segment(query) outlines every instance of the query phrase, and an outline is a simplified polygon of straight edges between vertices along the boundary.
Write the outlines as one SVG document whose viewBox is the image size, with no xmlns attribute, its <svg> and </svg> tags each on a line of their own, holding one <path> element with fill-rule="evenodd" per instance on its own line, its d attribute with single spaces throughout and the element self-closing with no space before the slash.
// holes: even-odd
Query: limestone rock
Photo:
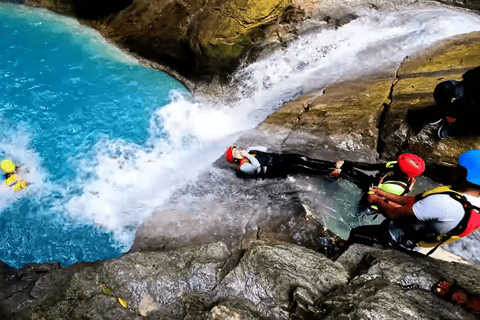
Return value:
<svg viewBox="0 0 480 320">
<path fill-rule="evenodd" d="M 365 81 L 365 79 L 343 83 L 328 88 L 321 94 L 306 99 L 302 98 L 286 106 L 266 119 L 264 123 L 259 126 L 259 130 L 271 130 L 275 127 L 281 126 L 292 128 L 287 137 L 283 142 L 282 148 L 286 150 L 303 150 L 298 153 L 306 153 L 315 158 L 338 160 L 338 154 L 344 159 L 360 161 L 375 161 L 378 157 L 377 153 L 378 131 L 377 127 L 385 104 L 389 102 L 389 93 L 393 78 L 385 78 Z M 304 110 L 295 107 L 303 101 Z"/>
<path fill-rule="evenodd" d="M 83 22 L 97 29 L 107 38 L 143 58 L 151 60 L 174 69 L 182 75 L 197 80 L 225 79 L 244 61 L 253 61 L 281 48 L 296 39 L 298 35 L 324 28 L 336 28 L 356 18 L 358 12 L 373 9 L 383 10 L 418 2 L 414 0 L 375 1 L 355 0 L 344 1 L 336 0 L 321 1 L 305 0 L 241 0 L 229 1 L 223 0 L 207 1 L 185 0 L 104 0 L 100 1 L 88 0 L 23 0 L 26 5 L 45 8 L 63 14 L 79 18 Z M 470 3 L 459 4 L 466 7 L 471 7 Z"/>
</svg>

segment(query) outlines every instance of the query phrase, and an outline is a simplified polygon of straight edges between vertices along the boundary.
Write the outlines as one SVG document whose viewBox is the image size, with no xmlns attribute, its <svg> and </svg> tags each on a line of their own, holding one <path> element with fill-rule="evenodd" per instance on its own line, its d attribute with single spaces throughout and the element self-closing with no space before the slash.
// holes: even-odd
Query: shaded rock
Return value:
<svg viewBox="0 0 480 320">
<path fill-rule="evenodd" d="M 202 174 L 196 182 L 176 191 L 167 204 L 153 212 L 138 230 L 131 251 L 170 249 L 181 246 L 221 241 L 227 244 L 229 249 L 244 249 L 253 241 L 260 239 L 278 240 L 306 246 L 312 249 L 316 247 L 316 239 L 327 234 L 323 227 L 317 222 L 308 219 L 306 210 L 301 198 L 304 190 L 300 189 L 293 180 L 277 179 L 244 179 L 235 175 L 235 167 L 230 167 L 222 157 L 213 168 Z"/>
<path fill-rule="evenodd" d="M 223 242 L 162 252 L 141 252 L 126 254 L 122 257 L 102 262 L 79 264 L 63 268 L 43 268 L 48 271 L 37 278 L 34 268 L 25 269 L 22 277 L 32 279 L 31 285 L 26 287 L 19 286 L 14 295 L 0 299 L 2 317 L 8 319 L 249 319 L 404 319 L 408 317 L 423 319 L 465 319 L 475 319 L 473 314 L 437 297 L 431 290 L 433 285 L 441 280 L 454 282 L 471 294 L 480 294 L 480 268 L 471 265 L 448 263 L 418 254 L 406 254 L 391 250 L 354 245 L 334 262 L 319 253 L 300 246 L 279 242 L 256 241 L 249 246 L 240 258 L 231 253 Z M 0 275 L 13 281 L 11 270 L 3 269 Z M 16 270 L 14 278 L 21 282 L 20 272 Z M 122 307 L 118 298 L 125 300 L 128 306 Z M 0 293 L 4 293 L 5 287 L 0 287 Z"/>
<path fill-rule="evenodd" d="M 237 266 L 223 280 L 219 287 L 219 298 L 235 297 L 249 300 L 256 306 L 256 310 L 261 313 L 264 317 L 278 319 L 287 319 L 291 302 L 291 296 L 297 287 L 303 287 L 315 299 L 343 284 L 348 281 L 348 276 L 341 265 L 328 259 L 322 255 L 308 249 L 298 246 L 279 243 L 271 243 L 259 241 L 252 244 L 247 250 Z"/>
<path fill-rule="evenodd" d="M 325 1 L 301 0 L 272 0 L 250 1 L 246 0 L 230 1 L 221 0 L 211 1 L 176 0 L 143 0 L 139 1 L 125 0 L 118 1 L 108 0 L 97 1 L 89 0 L 24 0 L 25 5 L 46 8 L 55 12 L 80 18 L 83 22 L 97 29 L 108 39 L 139 56 L 170 67 L 191 79 L 213 81 L 220 80 L 224 82 L 231 73 L 244 61 L 251 62 L 261 58 L 285 46 L 296 39 L 299 35 L 325 28 L 336 28 L 358 17 L 359 13 L 374 9 L 379 10 L 389 10 L 418 2 L 414 0 L 375 1 L 353 0 L 348 1 L 332 0 Z"/>
<path fill-rule="evenodd" d="M 460 309 L 451 303 L 443 300 L 436 296 L 431 289 L 433 285 L 440 281 L 457 281 L 468 291 L 475 294 L 480 293 L 479 280 L 480 270 L 474 266 L 446 262 L 414 254 L 409 255 L 392 250 L 385 250 L 358 245 L 354 245 L 337 260 L 341 264 L 346 266 L 356 276 L 346 285 L 333 292 L 326 298 L 317 302 L 317 307 L 322 310 L 322 319 L 352 319 L 356 318 L 365 319 L 403 319 L 414 316 L 423 319 L 475 319 L 475 314 Z"/>
<path fill-rule="evenodd" d="M 142 310 L 142 313 L 151 312 L 176 317 L 183 312 L 181 296 L 193 292 L 200 294 L 211 295 L 227 270 L 223 269 L 231 255 L 224 244 L 218 243 L 195 248 L 185 248 L 174 251 L 151 253 L 147 255 L 140 253 L 133 253 L 124 257 L 106 262 L 99 273 L 109 288 L 118 295 L 124 298 L 132 308 Z"/>
<path fill-rule="evenodd" d="M 255 305 L 249 301 L 245 299 L 228 299 L 222 302 L 211 309 L 208 319 L 217 320 L 221 320 L 225 319 L 230 320 L 235 320 L 239 319 L 252 320 L 260 319 L 262 318 L 261 314 L 256 311 Z"/>
<path fill-rule="evenodd" d="M 4 317 L 10 319 L 72 319 L 83 318 L 108 319 L 139 319 L 143 316 L 157 315 L 179 319 L 185 316 L 184 305 L 192 305 L 193 298 L 188 298 L 191 293 L 201 297 L 193 310 L 205 310 L 212 307 L 211 299 L 218 283 L 231 268 L 229 261 L 231 254 L 222 243 L 215 243 L 210 245 L 180 249 L 173 252 L 136 253 L 103 262 L 91 263 L 83 263 L 63 268 L 44 268 L 47 272 L 37 276 L 33 267 L 18 273 L 9 281 L 8 286 L 0 288 L 0 306 Z M 129 308 L 121 307 L 118 298 L 125 300 Z M 3 278 L 12 272 L 7 270 L 1 274 Z M 31 279 L 27 283 L 24 279 Z"/>
</svg>

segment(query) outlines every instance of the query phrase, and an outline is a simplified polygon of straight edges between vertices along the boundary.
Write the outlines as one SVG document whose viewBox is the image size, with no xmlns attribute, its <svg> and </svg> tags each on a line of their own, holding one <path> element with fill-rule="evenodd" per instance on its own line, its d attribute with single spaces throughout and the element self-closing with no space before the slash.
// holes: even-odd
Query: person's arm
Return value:
<svg viewBox="0 0 480 320">
<path fill-rule="evenodd" d="M 387 199 L 389 201 L 401 206 L 409 204 L 414 201 L 415 197 L 409 197 L 401 196 L 386 192 L 380 189 L 375 187 L 376 188 L 371 189 L 370 192 L 375 195 L 378 195 L 379 197 Z"/>
<path fill-rule="evenodd" d="M 375 188 L 368 196 L 368 201 L 373 204 L 377 205 L 381 213 L 386 217 L 390 219 L 395 220 L 414 216 L 412 207 L 415 202 L 413 197 L 405 197 L 387 193 L 379 189 Z"/>
<path fill-rule="evenodd" d="M 253 156 L 247 153 L 246 152 L 245 157 L 250 161 L 244 163 L 239 166 L 239 170 L 244 173 L 247 174 L 253 175 L 259 171 L 260 165 L 259 161 Z"/>
</svg>

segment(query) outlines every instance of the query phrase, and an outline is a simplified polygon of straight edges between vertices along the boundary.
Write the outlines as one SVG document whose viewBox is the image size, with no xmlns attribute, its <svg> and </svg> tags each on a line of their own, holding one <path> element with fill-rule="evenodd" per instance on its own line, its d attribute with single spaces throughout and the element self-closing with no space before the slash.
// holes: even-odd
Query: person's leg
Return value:
<svg viewBox="0 0 480 320">
<path fill-rule="evenodd" d="M 313 159 L 299 154 L 284 154 L 282 156 L 281 165 L 284 167 L 290 167 L 292 171 L 295 171 L 296 173 L 317 174 L 330 174 L 335 167 L 335 162 L 328 161 L 324 160 Z"/>
<path fill-rule="evenodd" d="M 389 246 L 390 239 L 386 225 L 382 223 L 383 224 L 378 225 L 360 226 L 355 228 L 351 230 L 349 237 L 347 240 L 347 246 L 356 243 L 372 246 L 378 244 L 385 246 Z"/>
</svg>

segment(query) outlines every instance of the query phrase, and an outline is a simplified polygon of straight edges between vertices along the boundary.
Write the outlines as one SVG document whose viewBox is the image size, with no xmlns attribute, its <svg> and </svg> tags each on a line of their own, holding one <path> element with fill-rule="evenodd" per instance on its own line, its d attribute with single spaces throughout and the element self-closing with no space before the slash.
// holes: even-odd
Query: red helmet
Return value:
<svg viewBox="0 0 480 320">
<path fill-rule="evenodd" d="M 425 168 L 425 164 L 424 160 L 420 157 L 414 154 L 406 153 L 408 154 L 401 154 L 398 159 L 398 164 L 401 171 L 407 175 L 409 179 L 412 178 L 416 177 L 420 175 L 424 172 Z"/>
<path fill-rule="evenodd" d="M 231 146 L 227 149 L 226 154 L 226 160 L 230 163 L 234 163 L 233 150 L 237 147 L 233 146 Z"/>
</svg>

